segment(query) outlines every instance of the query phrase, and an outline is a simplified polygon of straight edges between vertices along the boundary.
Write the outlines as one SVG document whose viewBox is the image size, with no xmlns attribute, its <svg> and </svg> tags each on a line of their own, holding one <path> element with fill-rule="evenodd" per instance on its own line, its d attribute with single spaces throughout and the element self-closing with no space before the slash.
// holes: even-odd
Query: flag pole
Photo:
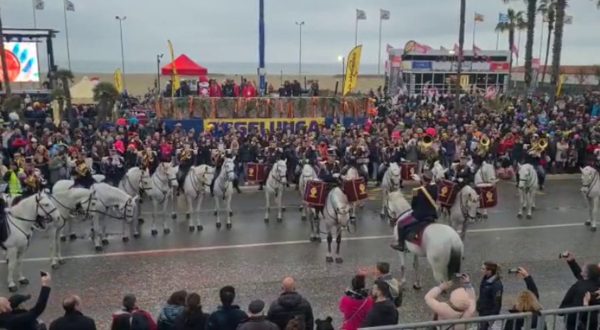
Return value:
<svg viewBox="0 0 600 330">
<path fill-rule="evenodd" d="M 357 43 L 358 33 L 358 14 L 357 14 L 355 22 L 355 46 L 357 46 L 358 42 Z"/>
<path fill-rule="evenodd" d="M 33 19 L 33 25 L 34 29 L 37 29 L 37 25 L 36 8 L 36 0 L 32 0 Z"/>
<path fill-rule="evenodd" d="M 541 31 L 540 40 L 539 53 L 538 57 L 541 61 L 542 55 L 543 44 L 544 38 L 544 26 L 545 26 L 544 22 L 544 18 L 542 16 L 542 22 Z"/>
<path fill-rule="evenodd" d="M 378 61 L 377 74 L 380 75 L 381 56 L 381 51 L 382 33 L 382 22 L 381 13 L 380 13 L 379 32 L 379 40 L 378 57 Z"/>
<path fill-rule="evenodd" d="M 496 46 L 496 50 L 498 50 L 499 46 L 500 33 L 501 32 L 497 31 L 497 35 Z"/>
<path fill-rule="evenodd" d="M 474 49 L 475 45 L 475 41 L 476 29 L 477 23 L 476 16 L 475 18 L 476 13 L 474 13 L 474 21 L 473 30 L 472 49 Z"/>
<path fill-rule="evenodd" d="M 520 65 L 519 64 L 519 56 L 521 45 L 520 43 L 521 39 L 521 31 L 519 28 L 518 33 L 518 39 L 517 44 L 518 44 L 517 48 L 516 61 L 516 66 Z"/>
<path fill-rule="evenodd" d="M 72 70 L 71 65 L 71 60 L 70 53 L 68 25 L 67 18 L 67 1 L 65 0 L 63 2 L 64 14 L 65 32 L 67 51 L 68 67 L 70 72 Z"/>
</svg>

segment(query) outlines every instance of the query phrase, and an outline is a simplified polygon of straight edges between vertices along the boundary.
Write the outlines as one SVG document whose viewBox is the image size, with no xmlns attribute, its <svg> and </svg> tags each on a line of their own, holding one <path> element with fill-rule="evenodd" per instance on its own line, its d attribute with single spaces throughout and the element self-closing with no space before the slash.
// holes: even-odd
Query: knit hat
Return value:
<svg viewBox="0 0 600 330">
<path fill-rule="evenodd" d="M 248 309 L 249 313 L 254 314 L 258 314 L 262 312 L 264 308 L 265 304 L 262 300 L 253 300 L 249 305 Z"/>
</svg>

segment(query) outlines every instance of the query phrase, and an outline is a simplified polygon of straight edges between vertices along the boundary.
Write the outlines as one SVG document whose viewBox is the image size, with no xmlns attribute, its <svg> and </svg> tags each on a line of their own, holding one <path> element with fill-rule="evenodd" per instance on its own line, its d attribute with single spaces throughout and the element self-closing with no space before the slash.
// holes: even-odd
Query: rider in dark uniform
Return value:
<svg viewBox="0 0 600 330">
<path fill-rule="evenodd" d="M 85 162 L 85 161 L 80 159 L 76 161 L 76 165 L 74 171 L 74 187 L 78 187 L 85 188 L 89 189 L 95 182 L 90 169 Z"/>
<path fill-rule="evenodd" d="M 21 199 L 23 199 L 33 195 L 39 192 L 43 189 L 41 178 L 37 175 L 33 169 L 29 169 L 25 172 L 27 176 L 23 179 L 23 186 L 22 195 Z"/>
<path fill-rule="evenodd" d="M 330 148 L 328 151 L 328 156 L 327 160 L 320 169 L 319 174 L 319 178 L 323 181 L 330 184 L 337 184 L 339 181 L 339 177 L 341 170 L 340 162 L 336 159 L 335 154 L 335 148 Z"/>
<path fill-rule="evenodd" d="M 282 152 L 281 149 L 277 148 L 277 145 L 275 141 L 272 141 L 269 146 L 269 147 L 264 150 L 262 159 L 263 159 L 264 164 L 270 169 L 277 161 L 277 160 L 281 159 Z M 262 190 L 265 183 L 268 175 L 267 176 L 265 172 L 265 177 L 264 181 L 260 182 L 259 190 Z"/>
<path fill-rule="evenodd" d="M 109 155 L 105 160 L 106 171 L 105 174 L 108 180 L 113 186 L 117 186 L 121 180 L 125 173 L 124 158 L 120 155 L 113 149 L 111 149 Z"/>
<path fill-rule="evenodd" d="M 183 150 L 180 151 L 177 158 L 179 165 L 179 170 L 177 174 L 177 179 L 179 184 L 179 188 L 177 194 L 179 195 L 180 192 L 183 191 L 183 186 L 185 178 L 191 167 L 194 163 L 194 153 L 187 142 L 184 146 Z"/>
<path fill-rule="evenodd" d="M 140 168 L 143 170 L 148 170 L 150 175 L 152 175 L 158 166 L 158 158 L 156 152 L 149 147 L 148 147 L 143 151 L 141 152 L 140 159 Z"/>
<path fill-rule="evenodd" d="M 432 177 L 430 171 L 425 171 L 422 176 L 421 186 L 417 188 L 413 189 L 413 197 L 411 203 L 412 211 L 412 215 L 415 221 L 402 226 L 398 225 L 398 245 L 392 245 L 392 248 L 401 251 L 405 251 L 405 243 L 406 237 L 411 230 L 419 226 L 435 222 L 438 217 L 436 200 L 438 195 L 437 191 L 438 189 L 436 185 L 432 181 Z"/>
<path fill-rule="evenodd" d="M 460 159 L 458 165 L 457 163 L 454 169 L 454 181 L 458 184 L 455 188 L 456 191 L 460 191 L 464 186 L 474 183 L 474 171 L 469 167 L 467 163 L 468 157 L 463 155 Z"/>
<path fill-rule="evenodd" d="M 526 163 L 531 164 L 535 168 L 538 178 L 539 190 L 543 190 L 545 181 L 545 170 L 541 163 L 542 158 L 545 157 L 545 150 L 539 146 L 540 144 L 540 139 L 538 135 L 534 133 L 531 137 L 529 146 L 526 151 L 525 158 Z M 517 183 L 519 179 L 517 172 Z"/>
</svg>

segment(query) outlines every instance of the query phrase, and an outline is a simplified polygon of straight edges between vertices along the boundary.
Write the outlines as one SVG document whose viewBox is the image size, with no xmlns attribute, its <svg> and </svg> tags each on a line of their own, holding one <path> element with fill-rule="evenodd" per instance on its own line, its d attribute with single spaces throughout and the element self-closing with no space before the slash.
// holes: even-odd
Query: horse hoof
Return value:
<svg viewBox="0 0 600 330">
<path fill-rule="evenodd" d="M 138 232 L 137 234 L 133 234 L 133 237 L 136 239 L 140 238 L 140 234 Z"/>
<path fill-rule="evenodd" d="M 227 223 L 226 225 L 226 229 L 230 230 L 231 228 L 232 230 L 232 224 L 231 223 Z"/>
<path fill-rule="evenodd" d="M 488 214 L 483 214 L 482 217 L 482 219 L 488 219 Z"/>
<path fill-rule="evenodd" d="M 333 257 L 329 256 L 327 257 L 326 258 L 326 262 L 329 263 L 333 263 L 334 260 Z"/>
<path fill-rule="evenodd" d="M 151 230 L 151 234 L 152 236 L 156 236 L 158 233 L 158 231 L 156 230 Z"/>
<path fill-rule="evenodd" d="M 335 259 L 335 263 L 339 264 L 343 263 L 343 258 L 339 257 L 336 257 Z"/>
<path fill-rule="evenodd" d="M 517 214 L 517 218 L 521 219 L 522 218 L 522 214 Z"/>
<path fill-rule="evenodd" d="M 214 211 L 213 214 L 215 216 L 217 216 L 218 215 L 217 211 Z"/>
<path fill-rule="evenodd" d="M 307 219 L 307 217 L 305 216 L 301 216 L 301 221 L 306 221 Z"/>
<path fill-rule="evenodd" d="M 177 218 L 177 214 L 172 214 L 171 217 L 172 220 L 176 220 Z"/>
<path fill-rule="evenodd" d="M 191 217 L 192 216 L 188 213 L 186 213 L 186 220 L 189 220 Z"/>
<path fill-rule="evenodd" d="M 418 291 L 422 289 L 423 288 L 419 285 L 415 283 L 414 285 L 413 283 L 413 289 Z"/>
<path fill-rule="evenodd" d="M 282 223 L 283 219 L 281 218 L 277 218 L 277 222 L 280 223 Z"/>
<path fill-rule="evenodd" d="M 592 232 L 596 232 L 597 230 L 598 229 L 594 226 L 595 227 L 591 227 L 590 229 Z"/>
<path fill-rule="evenodd" d="M 271 222 L 270 221 L 269 218 L 264 218 L 264 222 L 267 223 Z"/>
<path fill-rule="evenodd" d="M 122 237 L 122 242 L 126 243 L 129 242 L 129 237 Z"/>
<path fill-rule="evenodd" d="M 60 239 L 61 242 L 66 242 L 66 236 L 61 236 Z"/>
<path fill-rule="evenodd" d="M 28 279 L 24 278 L 22 280 L 21 278 L 18 282 L 20 283 L 18 284 L 24 285 L 28 285 L 30 283 Z"/>
<path fill-rule="evenodd" d="M 18 291 L 18 289 L 16 285 L 12 285 L 14 286 L 10 286 L 8 287 L 9 291 L 9 292 L 13 293 Z"/>
<path fill-rule="evenodd" d="M 69 240 L 70 240 L 72 241 L 77 239 L 77 238 L 76 234 L 70 234 L 69 236 Z"/>
<path fill-rule="evenodd" d="M 534 210 L 535 212 L 536 208 L 535 206 L 534 206 L 532 206 L 532 210 Z"/>
<path fill-rule="evenodd" d="M 139 218 L 138 220 L 138 224 L 141 225 L 143 225 L 145 221 L 143 220 L 145 219 Z"/>
<path fill-rule="evenodd" d="M 381 213 L 380 213 L 380 219 L 383 220 L 385 219 L 385 214 Z"/>
<path fill-rule="evenodd" d="M 95 246 L 95 251 L 97 252 L 101 252 L 103 249 L 103 247 L 101 246 Z"/>
<path fill-rule="evenodd" d="M 529 213 L 526 217 L 526 219 L 532 219 L 532 215 L 529 215 Z"/>
<path fill-rule="evenodd" d="M 233 212 L 229 212 L 229 217 L 232 217 L 233 216 Z"/>
<path fill-rule="evenodd" d="M 303 208 L 301 205 L 299 208 L 299 212 L 300 212 L 304 209 Z"/>
<path fill-rule="evenodd" d="M 63 265 L 67 262 L 63 259 L 59 259 L 58 262 L 59 265 Z"/>
<path fill-rule="evenodd" d="M 59 264 L 53 264 L 52 263 L 51 268 L 55 270 L 59 268 Z"/>
<path fill-rule="evenodd" d="M 198 231 L 203 231 L 203 226 L 201 225 L 197 225 L 199 226 L 196 226 L 197 231 L 200 232 Z"/>
<path fill-rule="evenodd" d="M 286 208 L 284 207 L 281 208 L 282 212 L 286 212 Z"/>
<path fill-rule="evenodd" d="M 101 243 L 103 244 L 101 245 L 109 245 L 109 243 L 108 239 L 102 239 Z"/>
<path fill-rule="evenodd" d="M 189 226 L 189 232 L 194 232 L 195 231 L 195 227 L 193 226 Z"/>
<path fill-rule="evenodd" d="M 216 227 L 217 229 L 221 229 L 221 223 L 216 223 Z"/>
<path fill-rule="evenodd" d="M 586 221 L 585 224 L 585 226 L 591 226 L 591 221 Z"/>
<path fill-rule="evenodd" d="M 165 228 L 164 230 L 163 228 L 163 233 L 165 234 L 169 234 L 170 233 L 170 229 L 169 228 Z"/>
</svg>

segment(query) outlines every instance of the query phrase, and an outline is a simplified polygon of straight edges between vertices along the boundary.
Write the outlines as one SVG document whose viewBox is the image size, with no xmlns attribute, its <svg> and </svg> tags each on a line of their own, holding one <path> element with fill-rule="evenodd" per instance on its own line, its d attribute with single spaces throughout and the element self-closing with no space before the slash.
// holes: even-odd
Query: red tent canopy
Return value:
<svg viewBox="0 0 600 330">
<path fill-rule="evenodd" d="M 203 76 L 207 75 L 207 68 L 204 67 L 196 63 L 184 54 L 182 54 L 171 63 L 163 67 L 161 71 L 163 75 L 171 75 L 173 72 L 173 63 L 175 63 L 176 69 L 178 75 L 189 76 Z"/>
</svg>

